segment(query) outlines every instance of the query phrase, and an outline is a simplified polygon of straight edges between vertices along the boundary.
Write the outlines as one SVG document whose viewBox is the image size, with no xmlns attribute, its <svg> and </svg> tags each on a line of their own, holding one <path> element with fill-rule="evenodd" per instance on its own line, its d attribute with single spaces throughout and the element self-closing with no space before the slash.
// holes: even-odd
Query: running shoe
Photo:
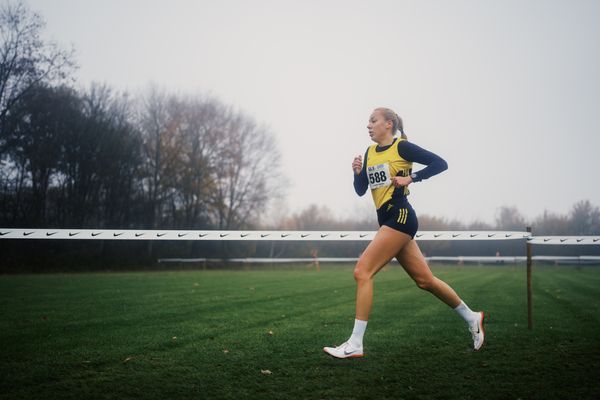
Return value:
<svg viewBox="0 0 600 400">
<path fill-rule="evenodd" d="M 484 319 L 485 317 L 484 312 L 477 312 L 478 316 L 477 320 L 470 324 L 469 329 L 471 333 L 473 341 L 474 350 L 479 350 L 483 346 L 485 337 L 484 324 Z"/>
<path fill-rule="evenodd" d="M 334 347 L 324 347 L 323 350 L 330 355 L 337 358 L 358 358 L 364 356 L 362 346 L 358 347 L 354 347 L 350 342 L 351 341 L 347 341 L 340 346 Z"/>
</svg>

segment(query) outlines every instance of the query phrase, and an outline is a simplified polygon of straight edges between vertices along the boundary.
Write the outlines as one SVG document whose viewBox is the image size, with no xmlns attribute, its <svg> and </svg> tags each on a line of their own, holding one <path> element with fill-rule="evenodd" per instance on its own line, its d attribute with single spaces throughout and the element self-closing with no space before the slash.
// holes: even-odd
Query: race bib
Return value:
<svg viewBox="0 0 600 400">
<path fill-rule="evenodd" d="M 389 170 L 389 164 L 387 163 L 380 164 L 371 166 L 367 166 L 367 174 L 369 181 L 369 185 L 371 190 L 391 185 L 391 180 Z"/>
</svg>

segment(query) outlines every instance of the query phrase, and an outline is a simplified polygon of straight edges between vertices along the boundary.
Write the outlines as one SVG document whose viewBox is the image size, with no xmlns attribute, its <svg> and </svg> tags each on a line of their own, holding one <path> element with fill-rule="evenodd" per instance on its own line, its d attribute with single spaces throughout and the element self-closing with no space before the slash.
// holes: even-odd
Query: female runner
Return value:
<svg viewBox="0 0 600 400">
<path fill-rule="evenodd" d="M 324 347 L 324 351 L 332 356 L 339 358 L 363 357 L 363 338 L 372 304 L 373 294 L 373 279 L 376 273 L 394 257 L 395 257 L 419 288 L 429 291 L 457 312 L 467 323 L 472 336 L 474 349 L 479 350 L 484 342 L 484 313 L 472 311 L 458 296 L 450 286 L 433 275 L 417 244 L 413 239 L 418 229 L 417 217 L 407 198 L 409 184 L 422 181 L 447 169 L 447 163 L 440 157 L 408 141 L 403 129 L 402 121 L 395 112 L 387 108 L 377 108 L 372 113 L 367 127 L 371 138 L 376 144 L 370 146 L 365 153 L 364 165 L 360 155 L 354 158 L 352 165 L 354 172 L 354 189 L 360 197 L 370 188 L 377 210 L 378 220 L 380 227 L 373 240 L 363 252 L 354 269 L 354 277 L 357 283 L 355 324 L 350 338 L 338 347 Z M 413 161 L 427 166 L 418 172 L 412 172 Z M 399 139 L 394 136 L 398 129 L 402 135 Z"/>
</svg>

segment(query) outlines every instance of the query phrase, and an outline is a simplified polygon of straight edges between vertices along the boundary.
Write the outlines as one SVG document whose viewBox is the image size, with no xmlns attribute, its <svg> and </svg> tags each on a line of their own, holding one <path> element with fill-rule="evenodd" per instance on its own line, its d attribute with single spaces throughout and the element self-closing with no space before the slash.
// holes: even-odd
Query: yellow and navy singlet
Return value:
<svg viewBox="0 0 600 400">
<path fill-rule="evenodd" d="M 363 168 L 359 174 L 354 176 L 354 187 L 357 194 L 361 197 L 370 186 L 376 209 L 380 209 L 385 204 L 394 199 L 397 203 L 405 202 L 409 191 L 407 187 L 394 188 L 391 179 L 395 176 L 411 176 L 413 182 L 418 182 L 437 174 L 447 169 L 447 163 L 441 157 L 406 140 L 394 138 L 393 143 L 387 146 L 380 147 L 376 144 L 370 146 L 366 151 L 363 162 Z M 412 173 L 413 161 L 427 166 L 416 173 Z"/>
</svg>

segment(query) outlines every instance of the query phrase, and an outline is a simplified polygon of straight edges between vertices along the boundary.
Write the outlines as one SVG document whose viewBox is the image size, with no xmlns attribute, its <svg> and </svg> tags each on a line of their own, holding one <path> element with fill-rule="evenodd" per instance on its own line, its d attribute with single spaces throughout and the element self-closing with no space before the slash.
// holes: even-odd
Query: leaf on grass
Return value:
<svg viewBox="0 0 600 400">
<path fill-rule="evenodd" d="M 261 374 L 266 375 L 270 375 L 273 373 L 269 370 L 262 370 L 261 368 Z"/>
<path fill-rule="evenodd" d="M 130 356 L 128 357 L 122 361 L 122 363 L 126 363 L 135 358 L 132 356 Z"/>
</svg>

